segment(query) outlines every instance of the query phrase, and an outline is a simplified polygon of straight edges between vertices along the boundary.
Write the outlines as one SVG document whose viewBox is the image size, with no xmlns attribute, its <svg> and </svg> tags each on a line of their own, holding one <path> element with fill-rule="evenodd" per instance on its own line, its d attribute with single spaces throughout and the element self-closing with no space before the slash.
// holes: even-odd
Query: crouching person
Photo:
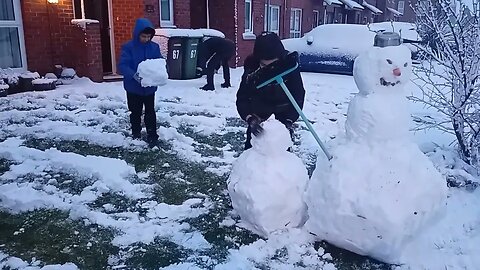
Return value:
<svg viewBox="0 0 480 270">
<path fill-rule="evenodd" d="M 275 62 L 284 60 L 288 53 L 285 49 L 279 37 L 274 33 L 268 32 L 264 32 L 256 38 L 254 46 L 253 54 L 247 57 L 244 63 L 244 72 L 240 86 L 237 95 L 236 105 L 240 117 L 248 123 L 247 138 L 245 145 L 245 150 L 252 147 L 251 143 L 252 133 L 256 136 L 260 135 L 264 131 L 260 124 L 274 115 L 276 119 L 284 124 L 289 131 L 293 138 L 293 123 L 298 120 L 299 115 L 282 89 L 278 84 L 271 84 L 257 90 L 255 83 L 248 79 L 249 75 L 258 69 L 266 66 Z M 285 84 L 300 107 L 303 108 L 305 91 L 299 69 L 298 69 L 284 77 Z M 257 83 L 266 81 L 272 78 L 258 78 Z"/>
<path fill-rule="evenodd" d="M 158 141 L 157 127 L 156 120 L 156 115 L 154 106 L 155 102 L 155 93 L 158 87 L 142 87 L 141 81 L 142 79 L 137 72 L 138 65 L 142 62 L 148 59 L 154 59 L 163 58 L 161 54 L 159 45 L 152 41 L 155 31 L 152 23 L 146 19 L 142 18 L 137 20 L 134 29 L 132 39 L 122 46 L 120 61 L 118 67 L 123 77 L 124 88 L 127 94 L 127 103 L 130 114 L 131 131 L 133 139 L 141 139 L 141 119 L 143 108 L 145 108 L 144 123 L 146 127 L 147 135 L 147 141 L 151 147 L 156 145 Z"/>
</svg>

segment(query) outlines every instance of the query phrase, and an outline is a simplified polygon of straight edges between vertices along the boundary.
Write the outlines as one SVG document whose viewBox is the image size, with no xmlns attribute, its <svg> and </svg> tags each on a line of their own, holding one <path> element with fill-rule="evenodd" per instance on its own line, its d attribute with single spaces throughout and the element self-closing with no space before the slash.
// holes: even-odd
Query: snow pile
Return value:
<svg viewBox="0 0 480 270">
<path fill-rule="evenodd" d="M 143 87 L 162 86 L 166 84 L 168 79 L 168 76 L 166 68 L 166 63 L 165 59 L 149 59 L 140 63 L 138 67 L 137 71 L 142 79 L 141 82 Z"/>
<path fill-rule="evenodd" d="M 275 120 L 269 120 L 263 124 L 265 131 L 261 136 L 252 138 L 253 148 L 246 151 L 235 161 L 228 183 L 228 188 L 233 207 L 240 216 L 245 227 L 262 236 L 267 236 L 274 231 L 285 228 L 301 226 L 305 218 L 305 206 L 303 200 L 303 195 L 308 179 L 308 173 L 301 159 L 286 150 L 292 145 L 289 133 L 283 124 Z"/>
<path fill-rule="evenodd" d="M 89 189 L 89 191 L 96 190 L 103 192 L 109 192 L 110 190 L 121 193 L 133 199 L 145 197 L 139 185 L 134 185 L 124 178 L 135 174 L 134 168 L 128 165 L 125 161 L 97 156 L 83 156 L 73 153 L 66 153 L 53 149 L 43 151 L 22 146 L 23 140 L 15 138 L 10 138 L 1 143 L 0 158 L 8 159 L 17 163 L 16 165 L 12 165 L 9 171 L 3 174 L 0 179 L 14 179 L 19 177 L 28 173 L 40 173 L 54 169 L 65 172 L 74 172 L 87 178 L 99 178 Z M 28 200 L 31 198 L 17 198 L 8 194 L 12 194 L 5 192 L 1 197 L 5 202 L 9 198 L 19 205 L 25 205 L 21 200 Z M 17 210 L 11 207 L 11 210 L 15 211 Z M 18 209 L 22 212 L 26 209 Z M 35 209 L 34 205 L 31 210 Z"/>
<path fill-rule="evenodd" d="M 17 257 L 8 256 L 0 251 L 0 269 L 25 270 L 76 270 L 79 268 L 72 263 L 66 263 L 62 265 L 58 264 L 52 265 L 38 266 L 42 263 L 40 261 L 33 259 L 31 263 L 29 263 Z"/>
<path fill-rule="evenodd" d="M 56 82 L 58 80 L 56 79 L 49 79 L 45 78 L 43 79 L 36 79 L 32 81 L 32 84 L 35 85 L 39 85 L 52 84 Z"/>
<path fill-rule="evenodd" d="M 0 91 L 3 90 L 7 90 L 9 87 L 9 85 L 5 83 L 3 79 L 0 79 Z"/>
<path fill-rule="evenodd" d="M 368 255 L 385 262 L 398 263 L 406 244 L 414 238 L 424 228 L 429 227 L 445 206 L 447 188 L 445 180 L 429 160 L 409 138 L 408 129 L 408 122 L 405 117 L 408 113 L 403 92 L 404 85 L 408 82 L 411 70 L 410 50 L 403 46 L 398 47 L 373 48 L 358 58 L 355 63 L 354 73 L 355 81 L 360 91 L 354 98 L 349 107 L 346 127 L 348 136 L 346 141 L 334 150 L 334 159 L 330 162 L 320 159 L 308 188 L 306 198 L 310 218 L 306 225 L 307 229 L 328 242 L 362 255 Z"/>
</svg>

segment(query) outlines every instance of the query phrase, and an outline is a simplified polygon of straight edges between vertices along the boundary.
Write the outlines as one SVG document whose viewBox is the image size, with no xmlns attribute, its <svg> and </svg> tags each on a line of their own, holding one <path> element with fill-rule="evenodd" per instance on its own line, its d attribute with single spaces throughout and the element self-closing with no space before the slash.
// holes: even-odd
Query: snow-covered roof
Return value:
<svg viewBox="0 0 480 270">
<path fill-rule="evenodd" d="M 375 6 L 365 1 L 363 1 L 363 6 L 364 6 L 371 10 L 373 13 L 378 14 L 382 14 L 383 12 Z"/>
<path fill-rule="evenodd" d="M 192 29 L 184 29 L 166 28 L 162 28 L 160 29 L 156 29 L 155 31 L 155 35 L 160 36 L 169 37 L 167 38 L 174 37 L 196 37 L 200 38 L 204 36 L 204 34 L 200 31 Z"/>
<path fill-rule="evenodd" d="M 325 0 L 323 1 L 329 5 L 343 5 L 341 1 L 340 3 L 340 0 Z"/>
<path fill-rule="evenodd" d="M 339 0 L 347 6 L 352 9 L 362 10 L 365 8 L 362 6 L 358 3 L 352 0 Z"/>
<path fill-rule="evenodd" d="M 386 8 L 396 16 L 403 16 L 403 13 L 400 12 L 392 8 L 388 7 Z"/>
</svg>

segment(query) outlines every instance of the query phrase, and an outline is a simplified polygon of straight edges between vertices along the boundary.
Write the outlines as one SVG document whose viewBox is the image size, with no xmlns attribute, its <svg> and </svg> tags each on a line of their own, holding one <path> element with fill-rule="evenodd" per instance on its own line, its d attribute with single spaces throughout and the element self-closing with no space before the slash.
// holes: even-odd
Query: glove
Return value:
<svg viewBox="0 0 480 270">
<path fill-rule="evenodd" d="M 140 77 L 138 72 L 136 73 L 135 73 L 133 77 L 137 82 L 141 84 L 142 78 Z"/>
<path fill-rule="evenodd" d="M 295 127 L 294 126 L 294 122 L 292 120 L 288 119 L 286 119 L 285 121 L 284 119 L 284 124 L 288 131 L 289 131 L 291 138 L 292 141 L 294 141 L 294 131 Z"/>
<path fill-rule="evenodd" d="M 254 136 L 260 136 L 264 131 L 263 127 L 261 125 L 262 120 L 256 115 L 255 114 L 247 116 L 246 120 Z"/>
</svg>

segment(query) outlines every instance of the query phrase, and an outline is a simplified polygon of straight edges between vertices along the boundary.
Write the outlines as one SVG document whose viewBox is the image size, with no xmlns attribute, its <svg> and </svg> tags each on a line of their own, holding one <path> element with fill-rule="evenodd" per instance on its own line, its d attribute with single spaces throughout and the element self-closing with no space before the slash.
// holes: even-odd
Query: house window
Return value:
<svg viewBox="0 0 480 270">
<path fill-rule="evenodd" d="M 406 3 L 402 0 L 403 1 L 399 1 L 398 4 L 398 11 L 403 14 L 404 14 L 405 4 Z"/>
<path fill-rule="evenodd" d="M 313 10 L 313 23 L 312 28 L 313 28 L 318 26 L 320 22 L 319 18 L 319 14 L 320 14 L 318 10 Z"/>
<path fill-rule="evenodd" d="M 3 0 L 0 4 L 0 68 L 26 68 L 25 59 L 25 50 L 23 36 L 23 29 L 20 10 L 20 0 Z"/>
<path fill-rule="evenodd" d="M 172 26 L 174 25 L 173 12 L 173 0 L 160 0 L 160 14 L 161 26 Z"/>
<path fill-rule="evenodd" d="M 302 15 L 302 11 L 301 9 L 293 8 L 291 9 L 290 26 L 290 38 L 300 38 L 301 36 L 301 31 Z"/>
<path fill-rule="evenodd" d="M 252 0 L 245 0 L 245 33 L 251 33 L 253 32 L 253 28 L 252 11 Z"/>
<path fill-rule="evenodd" d="M 280 7 L 275 5 L 270 5 L 270 14 L 268 14 L 268 10 L 267 5 L 265 5 L 264 30 L 264 31 L 268 31 L 276 33 L 278 36 L 279 32 L 280 12 Z M 269 22 L 267 21 L 268 19 L 269 17 Z"/>
</svg>

